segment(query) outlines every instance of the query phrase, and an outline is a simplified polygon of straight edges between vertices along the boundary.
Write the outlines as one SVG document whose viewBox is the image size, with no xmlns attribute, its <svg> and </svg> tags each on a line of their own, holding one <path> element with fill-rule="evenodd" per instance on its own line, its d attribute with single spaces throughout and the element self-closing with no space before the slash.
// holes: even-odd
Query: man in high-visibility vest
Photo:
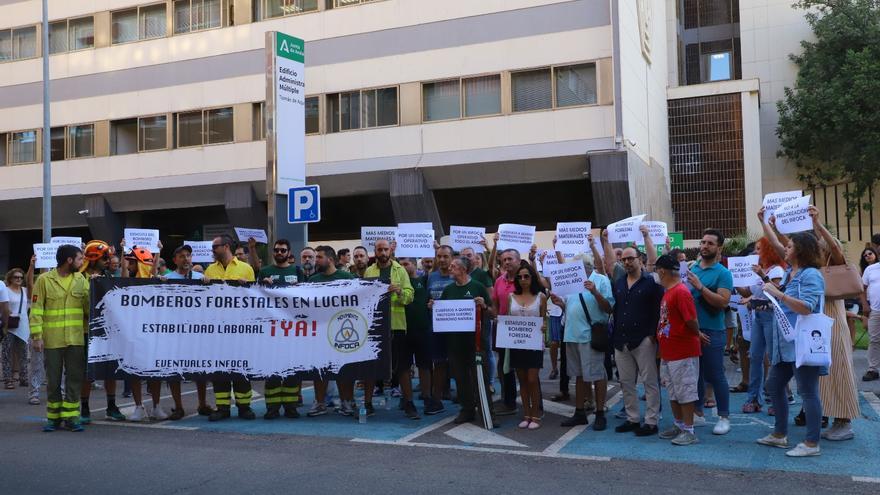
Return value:
<svg viewBox="0 0 880 495">
<path fill-rule="evenodd" d="M 251 420 L 255 419 L 255 413 L 251 410 L 252 390 L 250 381 L 244 375 L 232 373 L 223 373 L 213 380 L 214 393 L 217 410 L 209 416 L 209 421 L 218 421 L 229 418 L 232 400 L 231 396 L 234 391 L 236 405 L 238 409 L 238 417 L 242 419 Z M 233 280 L 245 283 L 255 281 L 254 271 L 250 265 L 234 257 L 234 242 L 227 234 L 214 238 L 212 244 L 213 254 L 216 262 L 206 268 L 203 279 L 206 283 L 215 280 Z"/>
<path fill-rule="evenodd" d="M 30 330 L 34 348 L 38 352 L 43 350 L 46 369 L 48 398 L 47 407 L 47 422 L 42 431 L 54 432 L 63 421 L 68 429 L 77 432 L 84 431 L 80 421 L 80 396 L 86 363 L 85 348 L 85 331 L 88 327 L 89 307 L 89 281 L 79 272 L 84 257 L 81 248 L 70 245 L 59 246 L 56 254 L 57 268 L 40 276 L 35 285 L 31 309 Z M 65 389 L 63 398 L 61 391 L 62 374 L 65 374 Z"/>
</svg>

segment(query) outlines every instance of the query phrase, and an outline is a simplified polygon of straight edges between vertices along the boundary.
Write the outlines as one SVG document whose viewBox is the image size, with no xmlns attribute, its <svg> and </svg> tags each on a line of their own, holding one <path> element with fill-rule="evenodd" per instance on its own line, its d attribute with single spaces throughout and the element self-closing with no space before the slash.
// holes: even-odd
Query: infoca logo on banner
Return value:
<svg viewBox="0 0 880 495">
<path fill-rule="evenodd" d="M 357 351 L 366 343 L 369 327 L 367 320 L 363 315 L 356 311 L 352 310 L 347 310 L 338 313 L 332 317 L 328 325 L 327 333 L 330 344 L 335 349 L 340 352 L 349 353 Z"/>
</svg>

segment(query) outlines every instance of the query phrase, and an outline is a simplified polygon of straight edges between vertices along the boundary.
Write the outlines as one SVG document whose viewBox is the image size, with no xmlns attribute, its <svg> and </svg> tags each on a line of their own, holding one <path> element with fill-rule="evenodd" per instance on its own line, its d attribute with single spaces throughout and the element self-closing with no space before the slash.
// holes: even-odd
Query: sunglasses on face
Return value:
<svg viewBox="0 0 880 495">
<path fill-rule="evenodd" d="M 288 252 L 288 249 L 284 248 L 275 248 L 272 250 L 276 253 L 284 253 Z"/>
<path fill-rule="evenodd" d="M 625 263 L 629 262 L 633 262 L 639 258 L 635 257 L 629 256 L 627 257 L 623 257 L 622 256 L 621 261 Z"/>
<path fill-rule="evenodd" d="M 16 275 L 11 277 L 12 280 L 19 280 L 23 279 L 23 276 L 19 275 Z"/>
<path fill-rule="evenodd" d="M 863 256 L 863 258 L 874 257 L 874 254 L 872 253 L 865 253 Z"/>
</svg>

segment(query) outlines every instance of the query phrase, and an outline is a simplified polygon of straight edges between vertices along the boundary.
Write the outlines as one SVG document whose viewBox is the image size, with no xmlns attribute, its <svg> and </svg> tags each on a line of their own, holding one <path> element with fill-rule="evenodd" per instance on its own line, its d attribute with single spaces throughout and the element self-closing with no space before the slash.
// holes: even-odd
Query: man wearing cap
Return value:
<svg viewBox="0 0 880 495">
<path fill-rule="evenodd" d="M 118 361 L 110 361 L 87 364 L 87 377 L 83 381 L 81 393 L 81 407 L 80 420 L 82 424 L 89 424 L 91 416 L 89 403 L 91 390 L 91 380 L 102 379 L 104 384 L 107 405 L 105 413 L 107 420 L 116 421 L 123 421 L 127 418 L 120 412 L 116 404 L 116 385 Z M 101 277 L 113 277 L 109 269 L 110 258 L 114 252 L 113 248 L 106 242 L 99 240 L 92 240 L 86 244 L 84 252 L 84 261 L 80 272 L 89 280 Z M 88 347 L 88 328 L 85 328 L 85 338 L 86 350 Z"/>
<path fill-rule="evenodd" d="M 231 393 L 234 389 L 239 418 L 251 420 L 256 418 L 251 408 L 252 388 L 248 379 L 240 374 L 221 373 L 219 378 L 213 381 L 214 391 L 217 410 L 209 416 L 209 421 L 219 421 L 230 417 L 231 400 Z M 235 280 L 243 283 L 255 281 L 254 271 L 250 265 L 233 256 L 233 241 L 227 234 L 213 239 L 212 246 L 213 255 L 216 261 L 205 270 L 204 281 L 219 280 Z"/>
</svg>

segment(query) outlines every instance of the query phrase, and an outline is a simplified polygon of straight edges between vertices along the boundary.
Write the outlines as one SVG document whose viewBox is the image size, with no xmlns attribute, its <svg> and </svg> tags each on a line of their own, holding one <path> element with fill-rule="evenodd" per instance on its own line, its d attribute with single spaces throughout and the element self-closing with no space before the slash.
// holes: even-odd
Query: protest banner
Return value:
<svg viewBox="0 0 880 495">
<path fill-rule="evenodd" d="M 369 256 L 373 256 L 375 249 L 376 240 L 383 239 L 389 242 L 394 242 L 397 237 L 397 227 L 380 227 L 371 226 L 367 227 L 361 227 L 361 245 L 366 248 Z"/>
<path fill-rule="evenodd" d="M 117 360 L 122 371 L 145 377 L 159 377 L 186 374 L 234 372 L 256 377 L 297 375 L 304 378 L 330 375 L 369 378 L 387 376 L 390 365 L 390 333 L 388 325 L 388 285 L 377 281 L 349 280 L 281 287 L 243 286 L 236 284 L 205 284 L 199 281 L 175 281 L 161 282 L 156 280 L 100 277 L 91 281 L 89 362 Z M 383 365 L 376 365 L 381 355 L 386 361 Z"/>
<path fill-rule="evenodd" d="M 544 320 L 540 317 L 531 317 L 499 315 L 497 319 L 497 329 L 496 346 L 500 348 L 532 350 L 542 351 L 544 342 L 542 327 Z"/>
<path fill-rule="evenodd" d="M 794 329 L 784 311 L 775 297 L 764 291 L 764 296 L 772 303 L 778 330 L 786 341 L 790 342 L 794 341 L 796 335 Z"/>
<path fill-rule="evenodd" d="M 639 229 L 646 215 L 634 216 L 611 224 L 607 227 L 609 243 L 622 243 L 637 242 L 642 239 L 642 235 Z"/>
<path fill-rule="evenodd" d="M 651 240 L 656 247 L 665 245 L 668 234 L 668 228 L 666 222 L 656 221 L 649 221 L 641 223 L 648 227 Z M 644 246 L 644 239 L 639 232 L 639 241 L 636 242 L 640 246 Z"/>
<path fill-rule="evenodd" d="M 526 259 L 534 242 L 535 226 L 530 226 L 514 224 L 500 224 L 498 229 L 499 237 L 497 248 L 498 252 L 508 249 L 516 249 L 520 254 L 522 258 Z"/>
<path fill-rule="evenodd" d="M 435 300 L 433 303 L 432 313 L 433 331 L 437 333 L 460 332 L 475 332 L 476 328 L 476 305 L 474 300 L 470 299 L 464 300 Z"/>
<path fill-rule="evenodd" d="M 788 234 L 813 230 L 813 223 L 808 211 L 810 204 L 811 195 L 807 195 L 793 200 L 782 205 L 777 208 L 774 214 L 776 218 L 776 227 L 779 232 L 783 234 Z"/>
<path fill-rule="evenodd" d="M 62 245 L 72 245 L 79 248 L 83 247 L 82 237 L 62 236 L 50 237 L 50 244 L 56 249 Z"/>
<path fill-rule="evenodd" d="M 574 255 L 591 252 L 589 244 L 589 235 L 591 232 L 591 222 L 558 222 L 556 229 L 556 242 L 555 249 L 564 253 L 566 258 L 574 257 Z"/>
<path fill-rule="evenodd" d="M 35 269 L 54 268 L 57 266 L 56 255 L 58 247 L 50 243 L 35 243 L 33 246 L 34 253 L 37 258 L 35 264 Z"/>
<path fill-rule="evenodd" d="M 432 229 L 424 230 L 414 230 L 398 228 L 397 232 L 395 256 L 401 258 L 411 258 L 434 257 L 435 253 L 434 245 L 435 239 L 435 233 Z"/>
<path fill-rule="evenodd" d="M 126 249 L 132 249 L 135 247 L 145 248 L 151 251 L 151 253 L 159 253 L 159 248 L 160 232 L 156 229 L 133 229 L 126 228 L 124 231 L 124 238 L 126 246 Z"/>
<path fill-rule="evenodd" d="M 485 249 L 481 242 L 485 236 L 485 227 L 479 227 L 457 226 L 454 225 L 450 227 L 450 245 L 454 250 L 459 252 L 466 248 L 472 248 L 478 254 L 483 253 Z"/>
<path fill-rule="evenodd" d="M 781 205 L 798 198 L 802 197 L 802 192 L 798 190 L 790 191 L 771 193 L 765 195 L 762 204 L 764 208 L 764 223 L 769 223 L 770 218 Z"/>
<path fill-rule="evenodd" d="M 257 243 L 268 244 L 269 240 L 266 231 L 262 229 L 256 229 L 235 227 L 234 229 L 239 241 L 246 244 L 250 238 L 254 238 Z"/>
<path fill-rule="evenodd" d="M 755 255 L 740 257 L 728 257 L 728 268 L 733 278 L 734 287 L 748 287 L 760 284 L 762 279 L 752 270 L 752 265 L 759 265 L 759 257 Z"/>
<path fill-rule="evenodd" d="M 214 261 L 213 254 L 212 241 L 184 241 L 184 245 L 189 245 L 192 249 L 192 263 L 210 263 Z"/>
<path fill-rule="evenodd" d="M 571 294 L 575 294 L 585 291 L 584 284 L 588 279 L 582 260 L 547 266 L 544 271 L 545 276 L 551 281 L 551 289 L 553 293 L 559 296 L 565 296 Z"/>
</svg>

